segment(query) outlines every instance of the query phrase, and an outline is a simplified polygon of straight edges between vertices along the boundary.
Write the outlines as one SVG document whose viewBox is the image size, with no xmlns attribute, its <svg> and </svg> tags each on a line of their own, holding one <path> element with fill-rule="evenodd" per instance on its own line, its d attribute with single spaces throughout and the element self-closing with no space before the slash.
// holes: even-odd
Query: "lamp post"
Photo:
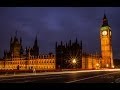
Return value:
<svg viewBox="0 0 120 90">
<path fill-rule="evenodd" d="M 109 66 L 107 63 L 106 65 L 107 69 Z"/>
<path fill-rule="evenodd" d="M 76 60 L 77 59 L 73 59 L 72 62 L 74 66 L 75 69 Z"/>
<path fill-rule="evenodd" d="M 97 62 L 96 66 L 98 70 L 99 68 L 99 64 Z"/>
</svg>

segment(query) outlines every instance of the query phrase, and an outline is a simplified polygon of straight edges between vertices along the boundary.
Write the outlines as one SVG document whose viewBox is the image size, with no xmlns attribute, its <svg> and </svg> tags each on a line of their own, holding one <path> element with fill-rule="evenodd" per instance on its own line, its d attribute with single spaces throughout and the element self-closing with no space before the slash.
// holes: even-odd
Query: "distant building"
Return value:
<svg viewBox="0 0 120 90">
<path fill-rule="evenodd" d="M 89 54 L 85 52 L 83 52 L 82 55 L 82 69 L 98 69 L 102 68 L 101 65 L 101 63 L 102 59 L 100 55 L 96 53 L 97 54 Z"/>
<path fill-rule="evenodd" d="M 76 41 L 72 43 L 70 39 L 69 43 L 63 44 L 61 40 L 61 44 L 59 45 L 58 46 L 56 42 L 56 68 L 59 69 L 68 69 L 77 68 L 81 69 L 82 67 L 82 41 L 78 43 L 77 38 Z"/>
<path fill-rule="evenodd" d="M 29 70 L 33 69 L 40 70 L 55 70 L 55 55 L 51 53 L 50 53 L 46 55 L 39 55 L 39 48 L 37 42 L 37 35 L 34 43 L 34 44 L 32 48 L 29 47 L 28 49 L 26 46 L 26 49 L 23 49 L 22 45 L 22 41 L 21 37 L 19 41 L 16 35 L 13 40 L 11 36 L 10 45 L 10 50 L 8 51 L 5 50 L 4 52 L 4 56 L 2 60 L 0 62 L 0 69 L 8 70 L 10 69 L 25 70 Z"/>
</svg>

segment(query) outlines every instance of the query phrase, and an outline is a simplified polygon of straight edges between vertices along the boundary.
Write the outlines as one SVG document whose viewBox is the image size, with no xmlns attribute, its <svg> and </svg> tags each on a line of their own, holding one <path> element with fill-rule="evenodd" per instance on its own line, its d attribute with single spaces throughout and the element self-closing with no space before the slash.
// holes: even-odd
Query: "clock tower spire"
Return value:
<svg viewBox="0 0 120 90">
<path fill-rule="evenodd" d="M 108 23 L 108 21 L 106 16 L 104 13 L 103 21 L 102 25 L 100 29 L 100 34 L 101 48 L 102 61 L 101 66 L 103 68 L 113 68 L 113 60 L 112 45 L 112 41 L 111 28 Z"/>
<path fill-rule="evenodd" d="M 104 14 L 102 27 L 106 26 L 110 26 L 108 24 L 108 22 L 105 12 Z"/>
</svg>

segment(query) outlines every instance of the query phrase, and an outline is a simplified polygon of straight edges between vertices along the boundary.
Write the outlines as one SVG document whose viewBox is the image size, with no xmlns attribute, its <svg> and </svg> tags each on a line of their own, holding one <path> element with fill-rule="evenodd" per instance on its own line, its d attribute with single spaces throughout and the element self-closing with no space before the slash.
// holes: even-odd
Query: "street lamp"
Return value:
<svg viewBox="0 0 120 90">
<path fill-rule="evenodd" d="M 97 62 L 96 66 L 98 70 L 99 67 L 99 64 Z"/>
<path fill-rule="evenodd" d="M 73 65 L 73 68 L 75 68 L 76 60 L 77 59 L 73 59 L 72 61 Z"/>
<path fill-rule="evenodd" d="M 96 66 L 98 67 L 99 65 L 97 62 Z"/>
<path fill-rule="evenodd" d="M 73 61 L 73 64 L 76 64 L 76 59 L 73 59 L 72 63 Z"/>
<path fill-rule="evenodd" d="M 109 66 L 107 63 L 106 65 L 107 69 Z"/>
</svg>

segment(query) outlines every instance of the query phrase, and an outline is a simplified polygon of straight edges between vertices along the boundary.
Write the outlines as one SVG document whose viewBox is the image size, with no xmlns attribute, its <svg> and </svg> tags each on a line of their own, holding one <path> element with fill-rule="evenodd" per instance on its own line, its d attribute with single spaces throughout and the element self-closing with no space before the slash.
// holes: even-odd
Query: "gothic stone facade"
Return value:
<svg viewBox="0 0 120 90">
<path fill-rule="evenodd" d="M 4 54 L 4 56 L 2 60 L 0 62 L 0 69 L 8 70 L 12 69 L 11 70 L 15 69 L 20 70 L 28 70 L 32 69 L 41 70 L 55 70 L 55 55 L 51 53 L 50 53 L 46 55 L 39 55 L 39 48 L 37 42 L 37 36 L 34 43 L 34 44 L 32 48 L 29 47 L 29 48 L 26 47 L 25 51 L 22 46 L 22 41 L 21 37 L 19 41 L 16 35 L 13 40 L 11 36 L 10 45 L 10 49 L 8 53 L 5 49 Z"/>
<path fill-rule="evenodd" d="M 56 42 L 56 68 L 59 69 L 67 69 L 78 68 L 82 68 L 82 40 L 79 44 L 76 38 L 76 41 L 72 43 L 70 39 L 69 43 L 67 43 L 64 45 L 61 40 L 61 44 L 59 45 L 58 46 Z"/>
</svg>

